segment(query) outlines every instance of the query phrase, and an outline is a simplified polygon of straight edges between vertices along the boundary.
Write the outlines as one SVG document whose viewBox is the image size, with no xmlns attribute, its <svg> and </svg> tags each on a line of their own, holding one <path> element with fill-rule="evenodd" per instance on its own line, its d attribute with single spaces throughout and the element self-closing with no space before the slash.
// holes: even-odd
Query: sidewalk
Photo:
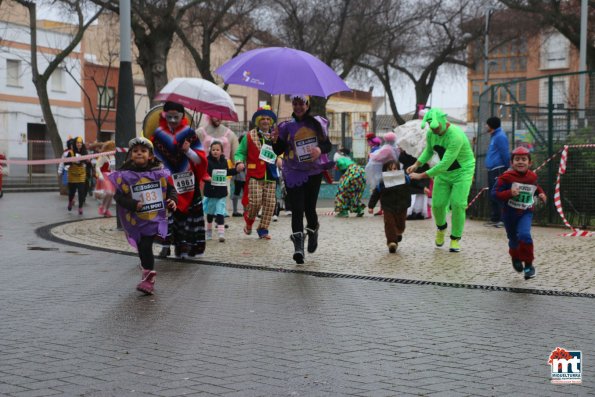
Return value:
<svg viewBox="0 0 595 397">
<path fill-rule="evenodd" d="M 421 281 L 433 283 L 499 287 L 510 289 L 529 289 L 541 292 L 595 294 L 595 270 L 592 265 L 595 248 L 595 237 L 563 237 L 564 229 L 537 227 L 532 228 L 535 245 L 537 277 L 528 281 L 512 269 L 508 254 L 507 241 L 504 229 L 485 227 L 481 221 L 467 221 L 461 253 L 449 253 L 447 245 L 437 249 L 433 243 L 435 227 L 432 220 L 408 221 L 403 241 L 395 254 L 389 254 L 385 244 L 382 218 L 368 215 L 362 218 L 336 218 L 331 215 L 332 208 L 319 209 L 321 228 L 318 251 L 313 254 L 306 253 L 306 264 L 297 266 L 292 259 L 293 246 L 289 240 L 290 228 L 290 217 L 280 216 L 279 221 L 271 224 L 270 231 L 273 238 L 268 241 L 258 239 L 255 234 L 247 236 L 242 232 L 243 218 L 228 218 L 229 227 L 226 231 L 226 242 L 208 241 L 205 255 L 199 259 L 188 260 L 203 263 L 221 263 L 270 268 Z M 125 240 L 123 232 L 117 230 L 115 218 L 95 218 L 55 226 L 50 233 L 56 238 L 90 247 L 135 253 Z"/>
</svg>

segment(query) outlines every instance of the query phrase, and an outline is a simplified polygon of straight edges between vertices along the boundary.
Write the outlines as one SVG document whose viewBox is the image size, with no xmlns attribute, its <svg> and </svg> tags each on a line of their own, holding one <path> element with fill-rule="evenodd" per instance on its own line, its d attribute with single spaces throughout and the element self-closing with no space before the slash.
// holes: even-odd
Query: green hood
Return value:
<svg viewBox="0 0 595 397">
<path fill-rule="evenodd" d="M 422 121 L 422 125 L 428 123 L 431 129 L 434 129 L 440 126 L 442 130 L 445 130 L 447 122 L 447 115 L 441 110 L 437 108 L 432 108 L 426 112 L 424 116 Z"/>
<path fill-rule="evenodd" d="M 351 159 L 347 157 L 342 157 L 337 160 L 336 165 L 337 169 L 343 172 L 351 165 L 355 162 Z"/>
</svg>

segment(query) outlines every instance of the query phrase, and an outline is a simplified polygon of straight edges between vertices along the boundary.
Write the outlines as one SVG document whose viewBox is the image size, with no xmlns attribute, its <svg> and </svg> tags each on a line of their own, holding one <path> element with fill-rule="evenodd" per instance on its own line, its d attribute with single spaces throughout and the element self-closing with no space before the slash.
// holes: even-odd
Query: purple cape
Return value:
<svg viewBox="0 0 595 397">
<path fill-rule="evenodd" d="M 140 236 L 153 236 L 158 235 L 164 238 L 167 237 L 168 225 L 165 200 L 167 187 L 167 178 L 170 174 L 167 169 L 159 169 L 140 172 L 126 170 L 114 171 L 108 177 L 115 187 L 117 191 L 127 195 L 131 195 L 131 189 L 138 189 L 144 187 L 152 187 L 150 183 L 157 183 L 161 190 L 164 200 L 163 202 L 150 204 L 152 208 L 147 207 L 145 211 L 131 211 L 118 205 L 117 210 L 118 216 L 126 234 L 127 240 L 134 248 L 138 248 L 137 244 L 140 240 Z"/>
<path fill-rule="evenodd" d="M 283 159 L 283 174 L 288 187 L 293 187 L 300 186 L 307 182 L 309 176 L 319 174 L 324 171 L 333 167 L 334 163 L 330 161 L 327 154 L 323 154 L 315 161 L 310 160 L 304 150 L 300 150 L 300 146 L 311 145 L 318 146 L 318 138 L 315 127 L 310 119 L 299 121 L 294 120 L 281 123 L 279 126 L 279 138 L 287 142 L 287 147 Z M 322 128 L 323 135 L 328 138 L 327 127 L 328 121 L 322 117 L 316 116 L 315 118 Z"/>
</svg>

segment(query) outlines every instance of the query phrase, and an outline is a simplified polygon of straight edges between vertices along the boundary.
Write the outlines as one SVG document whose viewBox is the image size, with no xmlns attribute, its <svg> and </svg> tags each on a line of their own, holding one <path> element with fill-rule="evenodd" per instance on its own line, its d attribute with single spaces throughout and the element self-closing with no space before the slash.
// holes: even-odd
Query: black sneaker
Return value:
<svg viewBox="0 0 595 397">
<path fill-rule="evenodd" d="M 523 272 L 523 264 L 521 260 L 516 259 L 512 259 L 512 265 L 515 271 L 521 273 L 519 272 Z"/>
<path fill-rule="evenodd" d="M 527 280 L 535 277 L 536 273 L 536 271 L 532 264 L 527 264 L 524 269 L 524 276 L 525 280 Z"/>
<path fill-rule="evenodd" d="M 233 214 L 232 212 L 232 217 L 240 217 L 244 216 L 242 214 L 238 212 L 234 212 Z"/>
</svg>

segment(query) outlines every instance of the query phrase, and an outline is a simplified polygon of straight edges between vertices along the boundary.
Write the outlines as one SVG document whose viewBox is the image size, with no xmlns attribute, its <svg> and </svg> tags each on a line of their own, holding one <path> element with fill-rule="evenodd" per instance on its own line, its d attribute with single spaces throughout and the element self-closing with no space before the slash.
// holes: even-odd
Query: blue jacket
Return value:
<svg viewBox="0 0 595 397">
<path fill-rule="evenodd" d="M 500 167 L 504 167 L 508 168 L 510 165 L 510 154 L 508 140 L 507 136 L 501 128 L 497 128 L 492 134 L 488 150 L 486 156 L 485 163 L 486 169 L 491 170 Z"/>
</svg>

